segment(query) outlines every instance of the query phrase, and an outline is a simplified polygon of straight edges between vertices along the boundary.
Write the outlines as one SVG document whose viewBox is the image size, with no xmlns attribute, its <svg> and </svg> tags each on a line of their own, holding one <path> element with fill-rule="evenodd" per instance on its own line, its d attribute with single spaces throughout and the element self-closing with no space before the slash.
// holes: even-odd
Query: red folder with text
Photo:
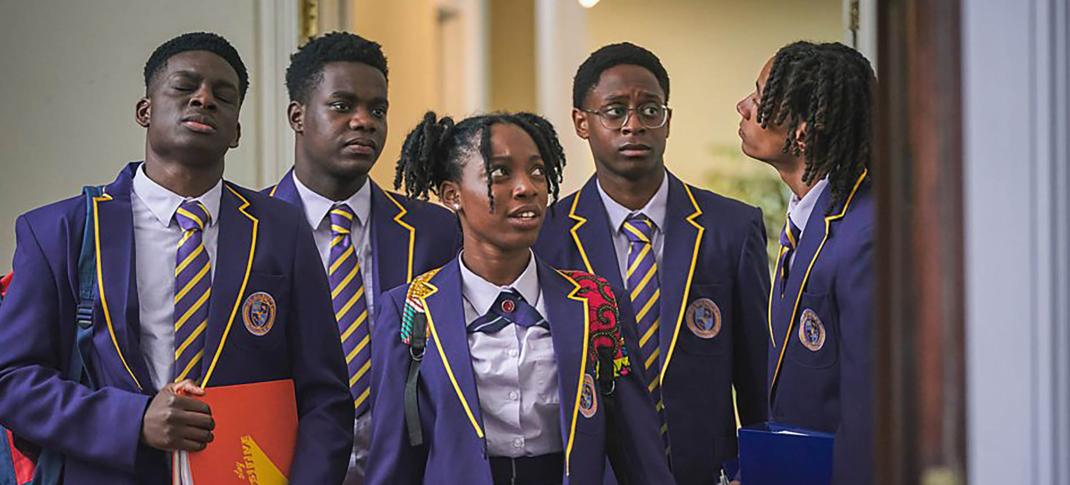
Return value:
<svg viewBox="0 0 1070 485">
<path fill-rule="evenodd" d="M 197 397 L 209 405 L 215 422 L 214 439 L 203 451 L 189 453 L 190 471 L 195 484 L 243 484 L 278 485 L 286 484 L 296 444 L 298 424 L 294 387 L 292 379 L 257 383 L 205 388 L 205 396 Z"/>
</svg>

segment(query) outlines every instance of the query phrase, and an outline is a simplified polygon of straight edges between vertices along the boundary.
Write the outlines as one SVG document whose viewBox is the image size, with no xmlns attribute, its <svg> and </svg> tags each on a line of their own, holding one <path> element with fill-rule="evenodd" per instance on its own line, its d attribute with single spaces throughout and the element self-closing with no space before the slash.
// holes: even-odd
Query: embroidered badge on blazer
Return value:
<svg viewBox="0 0 1070 485">
<path fill-rule="evenodd" d="M 686 323 L 691 332 L 702 339 L 711 339 L 717 336 L 721 328 L 722 321 L 720 309 L 713 301 L 707 298 L 699 298 L 691 303 L 687 308 L 685 314 Z"/>
<path fill-rule="evenodd" d="M 804 347 L 811 351 L 816 352 L 822 348 L 826 339 L 826 332 L 822 322 L 816 313 L 811 309 L 807 308 L 802 313 L 800 319 L 798 336 Z"/>
<path fill-rule="evenodd" d="M 584 374 L 583 384 L 580 399 L 579 412 L 586 418 L 590 418 L 594 416 L 597 411 L 598 402 L 597 401 L 597 393 L 595 389 L 594 380 L 590 374 Z"/>
<path fill-rule="evenodd" d="M 276 315 L 276 303 L 273 297 L 269 294 L 265 292 L 257 292 L 248 296 L 242 307 L 242 316 L 243 322 L 247 330 L 252 334 L 256 336 L 261 336 L 265 335 L 272 329 Z"/>
</svg>

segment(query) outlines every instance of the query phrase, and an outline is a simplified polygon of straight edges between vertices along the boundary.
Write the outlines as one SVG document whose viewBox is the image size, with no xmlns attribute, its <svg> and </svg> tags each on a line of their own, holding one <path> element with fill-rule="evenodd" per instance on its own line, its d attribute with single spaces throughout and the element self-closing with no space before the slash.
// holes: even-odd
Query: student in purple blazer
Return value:
<svg viewBox="0 0 1070 485">
<path fill-rule="evenodd" d="M 668 74 L 654 53 L 630 43 L 608 45 L 596 51 L 579 67 L 573 83 L 573 117 L 576 134 L 589 142 L 597 171 L 581 190 L 553 204 L 536 247 L 536 253 L 556 266 L 584 268 L 608 278 L 615 288 L 626 290 L 623 302 L 631 307 L 632 325 L 640 337 L 636 360 L 642 364 L 647 387 L 657 403 L 670 462 L 676 481 L 682 484 L 716 484 L 723 464 L 737 457 L 736 415 L 744 425 L 766 420 L 766 313 L 769 282 L 764 226 L 760 209 L 684 183 L 666 169 L 663 156 L 671 123 Z"/>
<path fill-rule="evenodd" d="M 345 485 L 361 485 L 366 468 L 371 428 L 369 384 L 370 347 L 363 345 L 376 312 L 381 293 L 410 281 L 415 276 L 442 265 L 457 255 L 462 241 L 456 215 L 440 206 L 383 191 L 368 175 L 379 156 L 387 137 L 387 62 L 379 44 L 351 33 L 334 32 L 312 39 L 293 55 L 285 77 L 290 98 L 288 118 L 295 135 L 295 165 L 280 182 L 264 192 L 299 207 L 312 229 L 324 271 L 329 273 L 334 306 L 347 364 L 355 410 L 354 447 Z M 346 280 L 350 270 L 361 277 Z"/>
<path fill-rule="evenodd" d="M 615 297 L 606 280 L 585 272 L 557 270 L 533 254 L 531 247 L 538 234 L 550 194 L 556 195 L 565 156 L 548 121 L 529 113 L 474 116 L 458 123 L 429 114 L 406 140 L 398 171 L 409 193 L 426 198 L 431 191 L 459 214 L 465 240 L 462 254 L 442 267 L 417 277 L 412 284 L 387 292 L 373 331 L 372 391 L 375 399 L 369 484 L 592 484 L 602 480 L 607 455 L 624 484 L 673 484 L 658 435 L 656 412 L 629 358 L 632 354 L 618 324 Z"/>
<path fill-rule="evenodd" d="M 861 54 L 845 45 L 797 42 L 781 48 L 761 69 L 754 90 L 737 104 L 743 153 L 774 167 L 792 192 L 769 305 L 769 384 L 772 421 L 835 434 L 833 484 L 867 484 L 872 482 L 873 444 L 873 274 L 874 204 L 869 173 L 871 146 L 873 69 Z"/>
<path fill-rule="evenodd" d="M 20 277 L 13 283 L 0 312 L 0 423 L 26 442 L 66 455 L 62 482 L 123 484 L 170 483 L 173 472 L 188 475 L 185 458 L 169 464 L 172 451 L 196 451 L 212 445 L 214 422 L 209 407 L 195 398 L 205 387 L 293 379 L 299 422 L 290 480 L 295 483 L 340 483 L 351 444 L 352 409 L 331 314 L 327 284 L 315 254 L 312 236 L 299 213 L 290 206 L 223 180 L 225 152 L 239 143 L 239 110 L 248 86 L 246 70 L 233 46 L 215 34 L 191 33 L 170 40 L 156 49 L 145 66 L 146 96 L 136 103 L 136 122 L 147 130 L 145 161 L 127 165 L 91 204 L 93 242 L 96 246 L 97 296 L 92 312 L 92 336 L 85 348 L 87 384 L 62 379 L 71 355 L 80 285 L 78 263 L 87 211 L 85 197 L 71 198 L 19 216 L 14 266 Z M 180 396 L 175 388 L 182 388 L 195 396 Z"/>
</svg>

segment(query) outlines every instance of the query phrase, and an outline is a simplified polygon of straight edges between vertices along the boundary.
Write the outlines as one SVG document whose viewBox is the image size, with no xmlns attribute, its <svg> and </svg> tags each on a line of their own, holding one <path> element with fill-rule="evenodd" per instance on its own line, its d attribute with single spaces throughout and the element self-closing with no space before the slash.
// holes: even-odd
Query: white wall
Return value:
<svg viewBox="0 0 1070 485">
<path fill-rule="evenodd" d="M 1015 483 L 1049 485 L 1070 483 L 1070 279 L 1070 161 L 1067 150 L 1070 118 L 1067 49 L 1070 45 L 1066 0 L 962 0 L 962 20 L 966 258 L 968 470 L 971 485 Z"/>
<path fill-rule="evenodd" d="M 144 152 L 144 131 L 133 121 L 134 105 L 144 91 L 142 68 L 153 49 L 166 40 L 187 31 L 214 31 L 226 37 L 237 48 L 250 71 L 251 88 L 242 108 L 243 137 L 239 148 L 228 154 L 226 177 L 242 185 L 257 186 L 270 177 L 261 176 L 258 164 L 262 133 L 260 123 L 261 98 L 265 88 L 259 76 L 258 24 L 270 18 L 273 0 L 186 0 L 179 2 L 160 0 L 105 0 L 83 1 L 39 0 L 0 0 L 0 132 L 0 274 L 9 270 L 14 246 L 14 221 L 17 215 L 37 206 L 78 194 L 82 185 L 109 183 L 126 161 L 142 159 Z"/>
</svg>

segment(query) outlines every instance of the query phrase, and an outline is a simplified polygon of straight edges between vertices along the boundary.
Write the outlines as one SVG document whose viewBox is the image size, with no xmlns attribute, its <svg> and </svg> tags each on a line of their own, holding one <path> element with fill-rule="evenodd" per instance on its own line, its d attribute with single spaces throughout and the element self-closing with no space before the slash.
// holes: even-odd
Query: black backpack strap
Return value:
<svg viewBox="0 0 1070 485">
<path fill-rule="evenodd" d="M 79 298 L 76 311 L 76 337 L 67 372 L 65 376 L 68 380 L 84 383 L 94 387 L 88 372 L 86 372 L 86 356 L 91 343 L 94 307 L 97 297 L 96 239 L 95 234 L 96 223 L 95 200 L 103 195 L 103 186 L 87 186 L 82 189 L 86 205 L 86 215 L 80 254 L 78 260 L 79 290 Z"/>
<path fill-rule="evenodd" d="M 426 348 L 428 319 L 427 319 L 424 298 L 431 290 L 426 284 L 440 269 L 435 269 L 419 276 L 412 281 L 407 291 L 401 320 L 400 337 L 409 350 L 410 360 L 405 386 L 405 416 L 406 426 L 411 446 L 419 446 L 423 444 L 422 424 L 420 420 L 418 401 L 418 388 L 421 364 Z"/>
</svg>

